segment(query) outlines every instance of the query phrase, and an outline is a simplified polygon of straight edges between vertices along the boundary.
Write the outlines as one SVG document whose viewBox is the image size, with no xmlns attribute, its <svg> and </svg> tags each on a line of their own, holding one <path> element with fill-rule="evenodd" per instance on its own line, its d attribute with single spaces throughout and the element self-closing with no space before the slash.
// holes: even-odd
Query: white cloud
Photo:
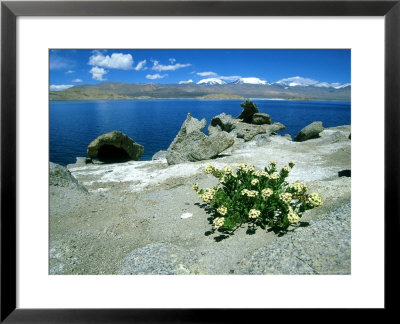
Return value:
<svg viewBox="0 0 400 324">
<path fill-rule="evenodd" d="M 292 77 L 279 80 L 277 83 L 284 83 L 289 85 L 290 86 L 302 85 L 303 86 L 314 85 L 320 82 L 317 81 L 309 78 L 305 78 L 298 76 L 294 76 L 296 77 Z"/>
<path fill-rule="evenodd" d="M 145 60 L 138 62 L 137 66 L 134 68 L 136 71 L 145 70 L 148 68 L 146 67 L 145 66 L 147 61 Z"/>
<path fill-rule="evenodd" d="M 153 61 L 153 65 L 152 70 L 159 71 L 157 72 L 166 71 L 174 71 L 178 69 L 186 67 L 191 66 L 191 64 L 182 64 L 178 63 L 170 65 L 163 65 L 158 63 L 160 62 L 156 61 Z"/>
<path fill-rule="evenodd" d="M 193 83 L 193 81 L 191 78 L 190 80 L 184 81 L 180 81 L 179 84 L 188 84 Z"/>
<path fill-rule="evenodd" d="M 158 74 L 154 74 L 154 75 L 149 74 L 145 76 L 147 77 L 145 78 L 153 80 L 156 79 L 161 79 L 169 75 L 167 74 L 162 75 Z"/>
<path fill-rule="evenodd" d="M 71 70 L 69 70 L 64 73 L 66 74 L 71 74 L 76 72 L 72 70 Z"/>
<path fill-rule="evenodd" d="M 109 72 L 104 69 L 105 68 L 100 68 L 96 66 L 89 71 L 92 75 L 92 78 L 96 80 L 103 81 L 104 81 L 103 76 Z"/>
<path fill-rule="evenodd" d="M 169 61 L 172 65 L 173 64 L 176 62 L 176 59 L 174 58 L 170 58 Z"/>
<path fill-rule="evenodd" d="M 222 80 L 231 81 L 235 81 L 241 78 L 241 76 L 219 76 L 218 78 Z"/>
<path fill-rule="evenodd" d="M 104 56 L 102 53 L 96 52 L 94 55 L 90 56 L 88 65 L 107 67 L 105 68 L 128 70 L 132 69 L 133 61 L 132 55 L 128 54 L 116 53 L 112 53 L 110 57 L 109 55 Z"/>
<path fill-rule="evenodd" d="M 203 76 L 208 76 L 213 77 L 217 76 L 217 73 L 209 71 L 207 72 L 200 72 L 196 73 L 197 75 L 201 76 L 205 77 Z"/>
<path fill-rule="evenodd" d="M 78 78 L 71 81 L 77 83 L 83 82 L 84 81 Z"/>
<path fill-rule="evenodd" d="M 60 91 L 65 90 L 74 86 L 75 85 L 50 85 L 50 91 Z"/>
</svg>

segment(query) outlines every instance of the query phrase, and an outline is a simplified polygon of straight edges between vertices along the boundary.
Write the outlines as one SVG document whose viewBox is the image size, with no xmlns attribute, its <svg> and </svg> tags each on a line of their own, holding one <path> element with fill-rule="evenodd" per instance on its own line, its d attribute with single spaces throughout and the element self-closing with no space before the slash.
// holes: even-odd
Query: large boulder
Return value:
<svg viewBox="0 0 400 324">
<path fill-rule="evenodd" d="M 87 150 L 87 153 L 91 159 L 97 158 L 101 161 L 108 162 L 118 162 L 132 160 L 139 160 L 144 151 L 144 147 L 142 145 L 135 143 L 133 139 L 122 133 L 118 131 L 114 131 L 107 133 L 100 136 L 90 143 Z"/>
<path fill-rule="evenodd" d="M 189 161 L 193 162 L 197 161 L 206 160 L 213 158 L 234 144 L 234 136 L 231 135 L 224 131 L 216 132 L 207 137 L 202 131 L 206 124 L 206 120 L 199 121 L 198 119 L 192 117 L 190 113 L 189 113 L 178 134 L 168 148 L 166 158 L 169 165 L 177 164 Z"/>
<path fill-rule="evenodd" d="M 210 123 L 209 130 L 210 132 L 210 128 L 213 130 L 211 127 L 216 127 L 220 129 L 229 133 L 230 132 L 237 127 L 236 126 L 236 125 L 239 121 L 235 119 L 230 115 L 224 114 L 226 113 L 222 113 L 218 115 L 214 117 L 213 117 Z"/>
<path fill-rule="evenodd" d="M 318 138 L 320 133 L 324 130 L 323 126 L 321 121 L 316 121 L 312 123 L 303 128 L 296 136 L 293 140 L 299 142 L 305 141 L 309 139 Z"/>
<path fill-rule="evenodd" d="M 270 135 L 280 130 L 284 130 L 285 126 L 281 123 L 267 124 L 263 124 L 259 125 L 247 123 L 234 118 L 230 115 L 223 113 L 216 116 L 212 119 L 208 129 L 209 134 L 212 135 L 224 131 L 235 135 L 237 138 L 244 139 L 246 142 L 252 140 L 256 135 L 261 134 L 265 134 Z M 265 114 L 258 114 L 261 115 L 269 115 Z"/>
<path fill-rule="evenodd" d="M 243 122 L 250 123 L 252 122 L 252 118 L 255 113 L 259 113 L 258 107 L 252 101 L 248 100 L 246 100 L 246 101 L 240 104 L 243 109 L 242 113 L 236 118 L 238 119 L 242 119 Z"/>
<path fill-rule="evenodd" d="M 88 191 L 78 183 L 77 179 L 73 177 L 69 170 L 65 167 L 55 163 L 51 162 L 49 164 L 49 184 L 50 186 L 61 187 L 72 189 L 76 189 L 84 192 Z"/>
<path fill-rule="evenodd" d="M 259 125 L 268 124 L 272 124 L 272 121 L 269 114 L 263 113 L 254 113 L 252 117 L 252 119 L 251 123 L 254 124 Z"/>
</svg>

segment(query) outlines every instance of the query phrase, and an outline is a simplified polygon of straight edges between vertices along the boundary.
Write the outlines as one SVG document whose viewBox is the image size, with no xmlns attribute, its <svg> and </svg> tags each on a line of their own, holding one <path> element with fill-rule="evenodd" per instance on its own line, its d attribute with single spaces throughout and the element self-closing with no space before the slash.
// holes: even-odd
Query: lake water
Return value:
<svg viewBox="0 0 400 324">
<path fill-rule="evenodd" d="M 140 160 L 150 160 L 155 153 L 160 150 L 166 150 L 178 132 L 189 111 L 193 117 L 199 119 L 206 118 L 207 122 L 205 132 L 212 117 L 224 112 L 235 117 L 241 113 L 242 109 L 239 104 L 244 100 L 204 100 L 182 99 L 165 99 L 161 100 L 135 100 L 83 101 L 50 101 L 50 161 L 63 165 L 75 163 L 77 156 L 87 156 L 86 152 L 88 144 L 100 135 L 115 130 L 125 133 L 136 142 L 144 146 L 145 150 Z M 314 121 L 322 121 L 324 127 L 330 127 L 342 125 L 351 125 L 351 102 L 317 101 L 253 100 L 261 112 L 269 114 L 274 122 L 280 122 L 287 127 L 281 134 L 289 134 L 293 137 L 304 127 Z"/>
</svg>

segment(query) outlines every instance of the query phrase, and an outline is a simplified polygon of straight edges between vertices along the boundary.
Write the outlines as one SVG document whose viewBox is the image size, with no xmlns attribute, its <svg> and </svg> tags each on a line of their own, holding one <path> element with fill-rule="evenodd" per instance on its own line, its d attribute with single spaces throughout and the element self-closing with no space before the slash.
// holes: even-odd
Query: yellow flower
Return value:
<svg viewBox="0 0 400 324">
<path fill-rule="evenodd" d="M 260 211 L 255 209 L 251 209 L 249 212 L 249 218 L 257 218 L 261 213 Z"/>
<path fill-rule="evenodd" d="M 315 207 L 317 206 L 321 206 L 322 204 L 322 199 L 320 195 L 316 193 L 312 193 L 308 198 L 308 200 L 311 205 Z"/>
<path fill-rule="evenodd" d="M 253 190 L 243 189 L 241 192 L 242 195 L 247 195 L 249 197 L 253 197 L 257 196 L 258 192 L 255 190 Z"/>
<path fill-rule="evenodd" d="M 301 193 L 301 192 L 305 193 L 308 189 L 308 187 L 303 183 L 302 183 L 297 182 L 293 184 L 293 188 L 295 189 L 297 193 Z"/>
<path fill-rule="evenodd" d="M 295 163 L 291 161 L 291 162 L 288 163 L 289 167 L 292 168 L 295 166 Z"/>
<path fill-rule="evenodd" d="M 280 174 L 274 173 L 270 175 L 270 179 L 276 180 L 277 179 L 281 176 L 278 175 Z"/>
<path fill-rule="evenodd" d="M 194 184 L 192 187 L 193 190 L 197 192 L 199 188 L 198 184 Z"/>
<path fill-rule="evenodd" d="M 215 228 L 217 229 L 224 225 L 224 222 L 225 218 L 223 217 L 218 217 L 214 219 L 213 223 Z"/>
<path fill-rule="evenodd" d="M 245 169 L 247 165 L 246 163 L 239 163 L 237 166 L 238 169 Z"/>
<path fill-rule="evenodd" d="M 205 173 L 210 174 L 211 174 L 215 171 L 215 167 L 211 165 L 207 165 L 205 168 Z"/>
<path fill-rule="evenodd" d="M 208 203 L 214 200 L 215 193 L 215 189 L 211 188 L 207 188 L 209 189 L 206 189 L 205 193 L 201 194 L 200 197 L 205 203 Z"/>
<path fill-rule="evenodd" d="M 261 176 L 268 178 L 270 178 L 270 175 L 267 173 L 269 172 L 263 171 L 261 172 Z"/>
<path fill-rule="evenodd" d="M 251 165 L 247 167 L 247 171 L 250 171 L 251 172 L 255 170 L 255 166 L 253 165 Z"/>
<path fill-rule="evenodd" d="M 281 200 L 285 202 L 285 203 L 289 203 L 292 199 L 292 195 L 289 193 L 281 193 L 279 196 Z"/>
<path fill-rule="evenodd" d="M 227 207 L 223 206 L 220 206 L 217 210 L 218 213 L 222 215 L 225 215 L 227 212 Z"/>
<path fill-rule="evenodd" d="M 238 175 L 236 173 L 232 173 L 232 176 L 235 178 L 237 178 Z"/>
<path fill-rule="evenodd" d="M 293 211 L 291 207 L 289 207 L 288 220 L 291 223 L 297 223 L 301 220 L 300 219 L 299 215 L 295 212 Z"/>
<path fill-rule="evenodd" d="M 231 174 L 233 173 L 233 169 L 229 166 L 225 166 L 223 169 L 224 173 L 227 174 Z"/>
<path fill-rule="evenodd" d="M 277 162 L 275 161 L 270 161 L 269 164 L 273 167 L 275 167 L 277 164 Z"/>
<path fill-rule="evenodd" d="M 262 197 L 264 198 L 269 197 L 273 194 L 273 190 L 269 188 L 265 188 L 267 189 L 263 189 L 262 192 Z"/>
<path fill-rule="evenodd" d="M 285 166 L 285 167 L 282 168 L 282 171 L 289 173 L 290 172 L 290 168 Z"/>
<path fill-rule="evenodd" d="M 258 179 L 253 179 L 251 182 L 252 185 L 256 185 L 259 181 Z"/>
<path fill-rule="evenodd" d="M 223 177 L 222 177 L 219 179 L 220 183 L 225 183 L 226 182 L 225 177 L 224 175 Z"/>
<path fill-rule="evenodd" d="M 259 177 L 261 175 L 261 171 L 257 170 L 253 172 L 252 175 Z"/>
</svg>

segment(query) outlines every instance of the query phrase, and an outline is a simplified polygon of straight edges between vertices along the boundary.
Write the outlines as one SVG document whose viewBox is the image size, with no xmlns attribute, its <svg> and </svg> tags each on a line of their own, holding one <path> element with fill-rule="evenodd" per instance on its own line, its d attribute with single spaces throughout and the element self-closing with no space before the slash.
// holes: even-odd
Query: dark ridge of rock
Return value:
<svg viewBox="0 0 400 324">
<path fill-rule="evenodd" d="M 78 183 L 78 182 L 72 175 L 68 169 L 58 164 L 51 162 L 49 164 L 49 185 L 52 186 L 63 187 L 72 189 L 76 189 L 80 190 L 84 192 L 87 192 L 86 188 L 85 188 Z"/>
<path fill-rule="evenodd" d="M 351 170 L 342 170 L 338 172 L 338 176 L 341 177 L 351 177 Z"/>
<path fill-rule="evenodd" d="M 206 124 L 206 120 L 204 119 L 200 121 L 192 117 L 189 113 L 178 134 L 168 148 L 166 158 L 169 165 L 176 164 L 189 161 L 193 162 L 197 161 L 206 160 L 213 158 L 234 144 L 234 137 L 226 132 L 222 131 L 216 132 L 207 137 L 202 131 Z"/>
<path fill-rule="evenodd" d="M 236 118 L 238 119 L 242 119 L 242 121 L 246 123 L 250 123 L 252 122 L 252 118 L 255 113 L 259 113 L 258 107 L 252 101 L 248 100 L 246 100 L 246 101 L 240 104 L 243 109 L 242 113 Z"/>
<path fill-rule="evenodd" d="M 252 117 L 252 119 L 251 123 L 254 124 L 259 125 L 268 124 L 272 124 L 272 121 L 269 114 L 263 113 L 254 113 Z"/>
<path fill-rule="evenodd" d="M 122 133 L 118 131 L 114 131 L 107 133 L 100 136 L 90 143 L 87 150 L 89 157 L 93 159 L 97 157 L 100 161 L 107 162 L 125 162 L 129 160 L 139 160 L 144 151 L 144 147 L 142 145 L 135 143 L 133 139 Z"/>
<path fill-rule="evenodd" d="M 319 137 L 319 135 L 324 129 L 321 121 L 316 121 L 312 123 L 303 128 L 296 136 L 294 139 L 294 141 L 300 142 Z"/>
</svg>

